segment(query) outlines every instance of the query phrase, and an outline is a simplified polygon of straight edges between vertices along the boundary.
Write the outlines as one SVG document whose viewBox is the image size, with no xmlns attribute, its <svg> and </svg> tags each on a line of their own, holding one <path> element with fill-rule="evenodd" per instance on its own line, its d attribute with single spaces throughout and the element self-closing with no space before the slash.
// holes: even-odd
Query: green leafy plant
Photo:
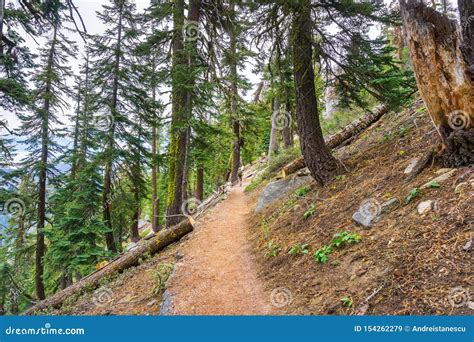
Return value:
<svg viewBox="0 0 474 342">
<path fill-rule="evenodd" d="M 311 188 L 308 186 L 304 186 L 299 188 L 295 191 L 296 196 L 304 197 L 310 192 Z"/>
<path fill-rule="evenodd" d="M 290 247 L 288 254 L 293 255 L 291 256 L 305 255 L 309 253 L 309 245 L 307 244 L 296 244 Z"/>
<path fill-rule="evenodd" d="M 333 264 L 331 265 L 335 267 L 339 265 L 341 263 L 337 260 L 334 260 L 334 262 L 333 260 L 331 264 Z"/>
<path fill-rule="evenodd" d="M 272 241 L 269 241 L 267 245 L 267 249 L 265 253 L 265 256 L 268 257 L 274 257 L 278 256 L 282 249 L 280 245 L 279 244 Z"/>
<path fill-rule="evenodd" d="M 328 255 L 331 253 L 332 253 L 332 247 L 326 245 L 321 248 L 314 253 L 313 258 L 316 261 L 322 264 L 323 264 L 327 263 L 329 259 Z"/>
<path fill-rule="evenodd" d="M 304 220 L 305 219 L 309 219 L 308 218 L 313 215 L 316 209 L 316 205 L 315 204 L 311 204 L 308 209 L 303 215 Z"/>
<path fill-rule="evenodd" d="M 345 244 L 354 244 L 360 242 L 362 238 L 360 234 L 347 232 L 348 231 L 344 231 L 334 235 L 331 245 L 338 248 Z"/>
<path fill-rule="evenodd" d="M 419 188 L 413 188 L 410 192 L 408 196 L 407 196 L 405 200 L 405 204 L 407 204 L 411 202 L 411 201 L 417 197 L 420 191 Z"/>
<path fill-rule="evenodd" d="M 344 180 L 346 177 L 346 175 L 338 175 L 334 178 L 339 181 L 341 180 Z"/>
<path fill-rule="evenodd" d="M 153 293 L 156 295 L 160 295 L 164 292 L 166 285 L 166 283 L 173 270 L 174 266 L 175 265 L 167 263 L 163 263 L 158 265 L 157 269 L 154 271 L 153 276 L 155 280 L 154 288 L 153 289 Z"/>
<path fill-rule="evenodd" d="M 351 307 L 353 306 L 353 302 L 351 298 L 347 296 L 345 296 L 340 299 L 340 300 L 343 306 L 347 307 Z"/>
<path fill-rule="evenodd" d="M 435 181 L 431 181 L 428 185 L 428 188 L 439 188 L 440 186 L 440 184 L 439 183 Z"/>
<path fill-rule="evenodd" d="M 403 137 L 409 132 L 409 128 L 408 128 L 404 126 L 402 126 L 401 128 L 400 126 L 399 133 L 401 137 Z"/>
</svg>

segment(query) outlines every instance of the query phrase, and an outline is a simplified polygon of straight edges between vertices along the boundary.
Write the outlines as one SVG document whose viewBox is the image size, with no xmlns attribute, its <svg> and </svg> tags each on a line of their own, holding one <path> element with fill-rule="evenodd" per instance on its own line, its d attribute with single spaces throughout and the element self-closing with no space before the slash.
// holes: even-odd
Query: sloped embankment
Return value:
<svg viewBox="0 0 474 342">
<path fill-rule="evenodd" d="M 253 216 L 255 253 L 260 264 L 260 275 L 267 283 L 267 291 L 275 294 L 277 311 L 282 314 L 422 314 L 474 314 L 472 241 L 474 224 L 474 168 L 462 168 L 454 170 L 441 169 L 436 165 L 430 165 L 413 180 L 406 182 L 407 167 L 415 158 L 419 158 L 437 141 L 436 133 L 421 103 L 417 102 L 413 107 L 400 113 L 390 113 L 360 135 L 352 143 L 337 150 L 336 154 L 348 171 L 338 176 L 323 189 L 312 182 L 307 189 L 302 188 Z M 378 217 L 368 228 L 355 223 L 351 217 L 361 206 Z M 338 247 L 334 245 L 334 234 L 346 232 L 352 236 Z M 252 191 L 255 203 L 263 187 Z M 382 204 L 388 202 L 392 204 L 381 212 Z M 353 241 L 360 235 L 360 242 Z"/>
</svg>

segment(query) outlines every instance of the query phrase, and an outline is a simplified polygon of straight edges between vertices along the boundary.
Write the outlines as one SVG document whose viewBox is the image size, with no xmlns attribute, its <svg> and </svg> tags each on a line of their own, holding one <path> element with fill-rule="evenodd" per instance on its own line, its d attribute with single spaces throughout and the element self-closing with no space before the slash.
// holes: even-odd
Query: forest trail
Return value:
<svg viewBox="0 0 474 342">
<path fill-rule="evenodd" d="M 247 220 L 250 210 L 247 196 L 244 192 L 245 183 L 241 186 L 234 186 L 227 198 L 208 211 L 205 216 L 196 222 L 195 232 L 183 245 L 180 251 L 185 257 L 177 264 L 174 276 L 170 280 L 167 287 L 172 303 L 171 314 L 184 315 L 258 315 L 269 314 L 271 309 L 270 295 L 265 294 L 261 280 L 257 276 L 257 269 L 249 242 L 250 236 L 250 228 Z"/>
</svg>

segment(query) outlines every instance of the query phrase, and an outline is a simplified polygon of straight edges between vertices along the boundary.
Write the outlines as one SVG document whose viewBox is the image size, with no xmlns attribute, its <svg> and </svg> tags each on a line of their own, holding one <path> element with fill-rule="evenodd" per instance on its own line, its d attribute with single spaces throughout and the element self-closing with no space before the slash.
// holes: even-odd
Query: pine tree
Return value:
<svg viewBox="0 0 474 342">
<path fill-rule="evenodd" d="M 36 252 L 36 292 L 39 299 L 45 299 L 45 290 L 43 277 L 45 246 L 44 229 L 46 224 L 47 206 L 47 191 L 48 181 L 51 181 L 57 172 L 54 167 L 55 163 L 55 155 L 62 150 L 54 138 L 63 135 L 56 127 L 62 125 L 58 118 L 57 112 L 68 107 L 65 97 L 70 91 L 66 83 L 67 78 L 72 74 L 67 62 L 68 58 L 73 55 L 76 49 L 75 45 L 61 33 L 62 24 L 60 18 L 55 18 L 52 22 L 52 35 L 45 48 L 41 48 L 41 67 L 38 73 L 34 76 L 35 88 L 33 95 L 35 99 L 35 112 L 31 114 L 22 114 L 22 133 L 26 137 L 25 141 L 29 146 L 30 155 L 23 162 L 25 171 L 34 173 L 38 177 L 37 216 L 36 229 L 37 233 Z M 57 14 L 63 9 L 58 5 Z"/>
<path fill-rule="evenodd" d="M 108 5 L 103 5 L 103 11 L 97 15 L 107 28 L 102 36 L 92 36 L 91 54 L 92 62 L 91 71 L 94 85 L 99 91 L 98 107 L 101 112 L 102 118 L 105 128 L 103 139 L 105 146 L 102 156 L 104 161 L 104 176 L 102 201 L 103 211 L 103 220 L 108 228 L 106 235 L 107 248 L 111 251 L 117 251 L 112 220 L 113 183 L 118 167 L 125 167 L 127 155 L 122 143 L 133 143 L 134 137 L 132 132 L 137 130 L 138 125 L 137 121 L 132 120 L 129 114 L 134 110 L 133 102 L 136 97 L 136 91 L 138 82 L 135 70 L 136 60 L 134 56 L 134 50 L 137 45 L 140 33 L 135 12 L 135 5 L 127 0 L 114 0 Z"/>
</svg>

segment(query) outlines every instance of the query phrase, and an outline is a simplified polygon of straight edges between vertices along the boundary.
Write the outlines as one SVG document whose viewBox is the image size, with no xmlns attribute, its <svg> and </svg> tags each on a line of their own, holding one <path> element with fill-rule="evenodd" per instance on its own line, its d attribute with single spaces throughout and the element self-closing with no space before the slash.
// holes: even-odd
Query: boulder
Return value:
<svg viewBox="0 0 474 342">
<path fill-rule="evenodd" d="M 312 176 L 304 176 L 302 177 L 297 177 L 285 179 L 277 180 L 270 183 L 264 188 L 259 197 L 257 203 L 255 210 L 256 214 L 276 201 L 300 187 L 308 184 L 313 181 Z"/>
</svg>

